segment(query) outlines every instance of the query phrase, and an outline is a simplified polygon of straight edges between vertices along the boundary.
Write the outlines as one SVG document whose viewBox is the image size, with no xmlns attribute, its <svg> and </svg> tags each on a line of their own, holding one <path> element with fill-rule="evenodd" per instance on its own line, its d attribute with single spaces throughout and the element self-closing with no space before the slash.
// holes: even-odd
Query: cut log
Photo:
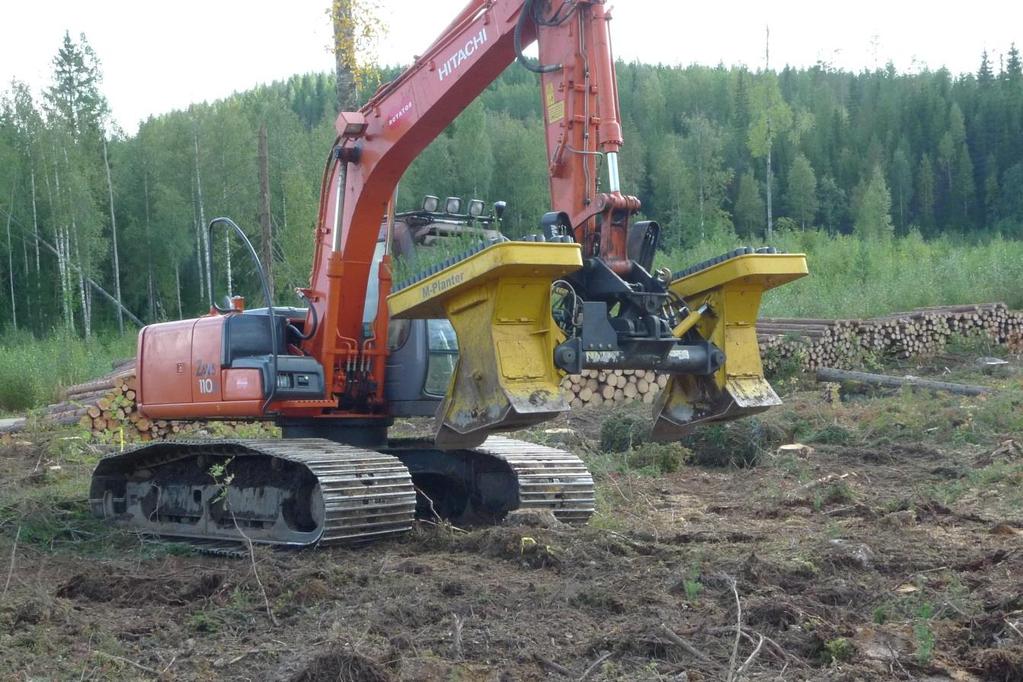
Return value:
<svg viewBox="0 0 1023 682">
<path fill-rule="evenodd" d="M 883 386 L 894 387 L 910 386 L 932 390 L 943 391 L 961 395 L 975 396 L 991 392 L 992 388 L 981 386 L 959 384 L 921 379 L 913 376 L 898 377 L 874 374 L 862 372 L 848 371 L 824 367 L 817 370 L 816 375 L 818 381 L 829 382 L 836 382 L 849 381 Z"/>
</svg>

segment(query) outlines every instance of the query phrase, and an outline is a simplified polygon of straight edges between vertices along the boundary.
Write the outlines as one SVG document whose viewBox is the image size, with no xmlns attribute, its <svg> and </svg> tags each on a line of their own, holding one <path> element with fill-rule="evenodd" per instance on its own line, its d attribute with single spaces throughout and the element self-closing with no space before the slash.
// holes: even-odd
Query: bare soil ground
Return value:
<svg viewBox="0 0 1023 682">
<path fill-rule="evenodd" d="M 119 532 L 90 519 L 85 502 L 88 475 L 98 455 L 72 433 L 34 432 L 0 445 L 0 679 L 540 680 L 726 680 L 1023 680 L 1023 395 L 1019 374 L 991 378 L 974 371 L 969 353 L 895 370 L 1000 386 L 992 397 L 966 398 L 911 392 L 865 393 L 829 405 L 818 387 L 799 379 L 780 382 L 787 405 L 756 419 L 702 432 L 688 446 L 698 464 L 647 466 L 631 455 L 600 452 L 600 427 L 619 413 L 585 411 L 518 436 L 570 448 L 588 460 L 599 484 L 599 511 L 587 528 L 563 526 L 541 517 L 517 517 L 504 526 L 464 530 L 422 524 L 408 538 L 353 548 L 297 552 L 255 550 L 254 560 L 195 555 L 189 548 Z M 799 441 L 814 451 L 776 454 L 777 445 Z M 742 460 L 755 467 L 709 466 L 713 462 Z"/>
</svg>

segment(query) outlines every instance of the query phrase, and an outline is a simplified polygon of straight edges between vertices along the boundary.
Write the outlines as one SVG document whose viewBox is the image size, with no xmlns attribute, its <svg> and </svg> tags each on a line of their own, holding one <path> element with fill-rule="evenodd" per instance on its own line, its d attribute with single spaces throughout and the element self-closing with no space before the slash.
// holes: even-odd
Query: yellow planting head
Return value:
<svg viewBox="0 0 1023 682">
<path fill-rule="evenodd" d="M 459 357 L 451 382 L 438 414 L 437 446 L 444 447 L 471 447 L 481 444 L 490 432 L 520 428 L 552 418 L 570 407 L 559 390 L 560 375 L 552 359 L 561 334 L 551 319 L 551 282 L 582 266 L 580 245 L 572 243 L 503 242 L 494 244 L 389 296 L 388 303 L 392 318 L 449 318 L 459 339 Z"/>
<path fill-rule="evenodd" d="M 734 253 L 694 267 L 674 279 L 668 289 L 682 299 L 691 313 L 675 329 L 676 336 L 697 335 L 723 351 L 725 362 L 711 375 L 673 374 L 655 404 L 653 437 L 658 440 L 674 440 L 696 424 L 729 420 L 756 413 L 782 403 L 764 376 L 756 333 L 756 325 L 763 292 L 807 275 L 808 271 L 805 254 Z"/>
</svg>

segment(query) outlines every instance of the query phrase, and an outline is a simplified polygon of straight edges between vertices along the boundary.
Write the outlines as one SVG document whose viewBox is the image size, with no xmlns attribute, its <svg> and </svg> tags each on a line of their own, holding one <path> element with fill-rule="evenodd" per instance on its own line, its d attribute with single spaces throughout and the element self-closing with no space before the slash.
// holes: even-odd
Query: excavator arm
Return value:
<svg viewBox="0 0 1023 682">
<path fill-rule="evenodd" d="M 304 294 L 312 308 L 307 326 L 317 322 L 315 333 L 302 349 L 323 363 L 329 395 L 340 396 L 340 410 L 319 411 L 324 416 L 387 414 L 383 391 L 389 318 L 443 316 L 453 321 L 462 351 L 447 397 L 439 412 L 438 445 L 464 446 L 482 442 L 487 434 L 550 418 L 568 407 L 557 388 L 559 373 L 592 368 L 652 368 L 696 379 L 673 383 L 656 434 L 672 438 L 690 421 L 745 414 L 778 401 L 760 373 L 744 371 L 747 409 L 737 409 L 725 373 L 727 344 L 737 343 L 741 356 L 759 355 L 754 335 L 720 337 L 727 330 L 751 327 L 753 321 L 722 322 L 718 339 L 701 334 L 696 315 L 707 322 L 725 313 L 712 291 L 700 299 L 701 313 L 687 304 L 669 271 L 654 271 L 653 260 L 661 229 L 655 222 L 631 223 L 641 202 L 621 192 L 618 155 L 623 144 L 615 70 L 609 34 L 610 16 L 603 0 L 473 0 L 408 70 L 382 88 L 357 112 L 341 112 L 336 121 L 337 137 L 324 172 L 312 282 Z M 506 67 L 517 60 L 540 76 L 552 204 L 544 212 L 534 244 L 495 244 L 437 272 L 428 272 L 393 288 L 389 254 L 374 268 L 374 252 L 382 218 L 391 212 L 396 183 L 411 163 Z M 552 281 L 571 304 L 556 325 L 550 314 Z M 367 282 L 374 274 L 378 280 L 377 314 L 364 314 Z M 521 51 L 535 41 L 539 47 L 539 63 L 526 58 Z M 772 256 L 757 253 L 747 260 L 756 271 Z M 680 417 L 697 402 L 700 419 Z M 805 262 L 797 259 L 795 277 L 805 273 Z"/>
<path fill-rule="evenodd" d="M 395 80 L 383 86 L 360 111 L 340 113 L 336 126 L 338 136 L 329 158 L 322 187 L 314 267 L 307 295 L 321 324 L 306 350 L 334 372 L 333 390 L 341 395 L 354 380 L 373 385 L 368 403 L 359 409 L 382 408 L 383 356 L 386 352 L 387 314 L 379 314 L 371 331 L 363 328 L 362 309 L 380 222 L 402 174 L 424 148 L 511 63 L 520 58 L 522 48 L 539 39 L 543 66 L 529 66 L 542 72 L 552 203 L 568 215 L 578 243 L 597 243 L 591 233 L 599 213 L 613 207 L 635 211 L 640 202 L 619 194 L 597 195 L 597 155 L 604 154 L 615 166 L 622 140 L 606 17 L 603 2 L 556 2 L 553 12 L 548 3 L 531 0 L 473 0 L 413 65 Z M 620 228 L 613 239 L 605 240 L 604 250 L 619 260 L 624 259 L 624 234 Z M 345 369 L 372 366 L 369 377 L 357 377 Z M 379 270 L 387 277 L 389 262 Z"/>
</svg>

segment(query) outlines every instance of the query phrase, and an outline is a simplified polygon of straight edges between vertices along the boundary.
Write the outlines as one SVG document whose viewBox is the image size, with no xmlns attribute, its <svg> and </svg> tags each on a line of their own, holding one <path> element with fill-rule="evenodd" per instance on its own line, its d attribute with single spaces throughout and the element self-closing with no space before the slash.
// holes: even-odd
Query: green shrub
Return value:
<svg viewBox="0 0 1023 682">
<path fill-rule="evenodd" d="M 673 442 L 671 443 L 644 443 L 634 448 L 628 453 L 627 460 L 630 469 L 648 469 L 661 474 L 675 472 L 692 458 L 692 452 L 680 444 Z"/>
<path fill-rule="evenodd" d="M 808 441 L 815 443 L 837 445 L 844 445 L 849 443 L 852 438 L 852 433 L 844 427 L 836 424 L 831 424 L 818 429 L 809 436 Z"/>
<path fill-rule="evenodd" d="M 750 417 L 725 423 L 703 426 L 686 435 L 680 442 L 693 453 L 690 459 L 693 463 L 707 466 L 740 467 L 751 467 L 759 464 L 765 453 L 772 452 L 781 444 L 786 441 L 786 435 L 777 428 L 754 417 Z"/>
<path fill-rule="evenodd" d="M 27 332 L 8 332 L 0 336 L 0 412 L 20 412 L 56 401 L 62 388 L 99 377 L 110 372 L 112 360 L 134 356 L 136 339 L 135 334 L 97 338 L 87 341 L 64 332 L 56 333 L 44 339 L 37 339 Z"/>
<path fill-rule="evenodd" d="M 626 452 L 648 440 L 650 425 L 626 415 L 611 415 L 601 424 L 600 443 L 600 449 L 607 453 L 617 453 Z"/>
<path fill-rule="evenodd" d="M 855 646 L 846 638 L 840 637 L 828 641 L 825 645 L 823 656 L 826 662 L 841 662 L 851 660 L 855 653 Z"/>
</svg>

